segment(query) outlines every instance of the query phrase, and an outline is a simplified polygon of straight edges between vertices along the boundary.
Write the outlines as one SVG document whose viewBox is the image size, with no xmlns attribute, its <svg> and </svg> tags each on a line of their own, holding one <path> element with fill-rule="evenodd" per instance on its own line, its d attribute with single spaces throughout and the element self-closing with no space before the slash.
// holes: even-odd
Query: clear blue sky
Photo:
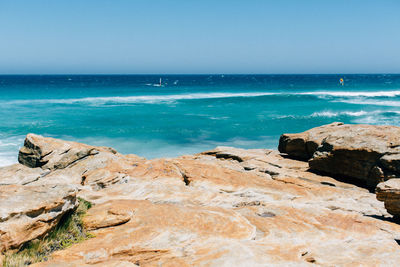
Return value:
<svg viewBox="0 0 400 267">
<path fill-rule="evenodd" d="M 0 0 L 0 74 L 30 73 L 34 74 L 75 73 L 400 73 L 400 0 L 270 0 L 246 0 L 239 1 L 212 0 L 193 1 L 187 0 L 63 0 Z"/>
</svg>

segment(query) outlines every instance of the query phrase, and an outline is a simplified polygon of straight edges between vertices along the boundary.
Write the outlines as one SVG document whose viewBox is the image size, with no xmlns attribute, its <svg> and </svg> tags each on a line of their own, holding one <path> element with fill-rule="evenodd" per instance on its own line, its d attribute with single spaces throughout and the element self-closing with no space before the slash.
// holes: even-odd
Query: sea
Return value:
<svg viewBox="0 0 400 267">
<path fill-rule="evenodd" d="M 99 146 L 109 146 L 125 154 L 136 154 L 147 158 L 172 157 L 200 152 L 219 146 L 232 146 L 242 148 L 261 148 L 276 149 L 280 134 L 305 131 L 310 128 L 338 121 L 353 124 L 400 125 L 400 75 L 383 74 L 365 75 L 337 75 L 0 75 L 0 167 L 17 162 L 18 149 L 22 146 L 25 134 L 32 133 Z"/>
</svg>

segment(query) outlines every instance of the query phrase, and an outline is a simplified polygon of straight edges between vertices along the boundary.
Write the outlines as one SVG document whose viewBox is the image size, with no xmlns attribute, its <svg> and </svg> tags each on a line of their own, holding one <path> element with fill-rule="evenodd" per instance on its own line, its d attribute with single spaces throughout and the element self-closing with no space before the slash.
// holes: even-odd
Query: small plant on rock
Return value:
<svg viewBox="0 0 400 267">
<path fill-rule="evenodd" d="M 94 236 L 85 230 L 82 220 L 88 209 L 90 209 L 92 205 L 91 203 L 79 197 L 79 205 L 74 211 L 64 215 L 54 230 L 53 230 L 42 239 L 36 239 L 29 242 L 16 251 L 10 251 L 5 254 L 5 259 L 3 265 L 6 267 L 17 267 L 29 265 L 37 262 L 46 261 L 52 252 L 64 249 L 72 245 L 83 241 Z"/>
</svg>

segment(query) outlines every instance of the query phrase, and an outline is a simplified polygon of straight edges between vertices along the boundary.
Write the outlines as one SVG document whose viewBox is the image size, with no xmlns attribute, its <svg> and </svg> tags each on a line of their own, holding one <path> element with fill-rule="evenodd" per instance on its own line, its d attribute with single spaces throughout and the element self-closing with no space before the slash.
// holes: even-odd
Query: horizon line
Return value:
<svg viewBox="0 0 400 267">
<path fill-rule="evenodd" d="M 70 74 L 66 73 L 43 73 L 39 74 L 31 73 L 20 73 L 6 74 L 0 73 L 0 76 L 67 76 L 65 75 L 74 76 L 146 76 L 144 75 L 153 76 L 169 76 L 178 75 L 182 76 L 187 75 L 187 76 L 192 75 L 204 76 L 209 75 L 216 75 L 214 76 L 227 75 L 231 76 L 238 75 L 400 75 L 400 73 L 383 73 L 377 72 L 375 73 L 74 73 Z"/>
</svg>

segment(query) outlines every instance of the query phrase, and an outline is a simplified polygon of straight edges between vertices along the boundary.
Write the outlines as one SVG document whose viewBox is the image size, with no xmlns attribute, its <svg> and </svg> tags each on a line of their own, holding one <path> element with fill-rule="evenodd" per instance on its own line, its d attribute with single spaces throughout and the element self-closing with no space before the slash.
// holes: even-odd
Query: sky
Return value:
<svg viewBox="0 0 400 267">
<path fill-rule="evenodd" d="M 188 0 L 49 0 L 0 0 L 0 74 L 172 74 L 247 73 L 251 74 L 330 73 L 400 73 L 400 0 L 395 0 L 242 0 L 204 0 L 200 1 Z"/>
</svg>

